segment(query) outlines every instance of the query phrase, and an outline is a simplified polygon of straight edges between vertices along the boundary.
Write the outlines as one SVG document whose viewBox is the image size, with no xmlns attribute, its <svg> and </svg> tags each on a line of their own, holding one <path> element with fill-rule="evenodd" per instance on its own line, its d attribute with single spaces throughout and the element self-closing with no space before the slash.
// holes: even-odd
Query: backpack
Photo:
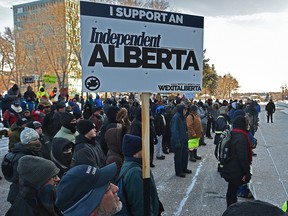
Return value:
<svg viewBox="0 0 288 216">
<path fill-rule="evenodd" d="M 216 157 L 220 163 L 224 163 L 230 160 L 230 155 L 231 137 L 231 130 L 229 129 L 225 129 L 220 136 L 219 142 L 217 146 L 216 144 L 215 155 Z"/>
<path fill-rule="evenodd" d="M 122 203 L 122 209 L 117 213 L 114 215 L 121 216 L 129 216 L 132 214 L 129 211 L 126 196 L 127 196 L 126 193 L 124 183 L 124 177 L 127 172 L 133 167 L 135 163 L 132 163 L 132 164 L 128 166 L 120 176 L 115 180 L 114 184 L 118 186 L 119 189 L 118 190 L 117 194 L 120 199 L 120 200 Z"/>
<path fill-rule="evenodd" d="M 15 156 L 18 155 L 12 152 L 8 152 L 4 157 L 1 164 L 1 169 L 5 179 L 10 182 L 12 182 L 13 174 L 14 173 L 13 169 L 13 165 L 15 161 Z"/>
</svg>

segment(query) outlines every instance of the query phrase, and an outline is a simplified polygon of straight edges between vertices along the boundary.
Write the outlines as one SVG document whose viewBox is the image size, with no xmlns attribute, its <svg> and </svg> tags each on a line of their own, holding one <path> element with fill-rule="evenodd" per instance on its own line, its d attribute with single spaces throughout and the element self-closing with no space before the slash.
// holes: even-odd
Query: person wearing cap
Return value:
<svg viewBox="0 0 288 216">
<path fill-rule="evenodd" d="M 19 103 L 18 102 L 14 102 L 10 105 L 12 106 L 4 112 L 3 117 L 3 123 L 5 127 L 10 128 L 12 125 L 14 123 L 19 119 L 22 117 L 22 109 Z"/>
<path fill-rule="evenodd" d="M 173 116 L 170 123 L 171 127 L 171 145 L 174 151 L 174 162 L 175 172 L 176 176 L 184 178 L 186 173 L 188 174 L 191 173 L 191 170 L 187 169 L 188 163 L 188 139 L 186 131 L 187 131 L 186 126 L 185 118 L 187 110 L 184 104 L 178 104 L 176 107 L 176 112 Z"/>
<path fill-rule="evenodd" d="M 125 134 L 123 138 L 122 146 L 122 150 L 124 157 L 124 162 L 121 169 L 119 176 L 126 172 L 123 178 L 123 189 L 125 192 L 126 202 L 128 211 L 133 215 L 141 216 L 144 212 L 143 186 L 142 167 L 142 139 L 141 137 L 129 134 Z M 152 172 L 150 172 L 150 209 L 151 215 L 160 215 L 163 207 L 159 199 L 154 179 Z"/>
<path fill-rule="evenodd" d="M 62 215 L 59 209 L 54 204 L 56 199 L 55 195 L 56 187 L 60 179 L 57 175 L 59 170 L 53 162 L 49 160 L 40 157 L 27 155 L 20 158 L 18 162 L 17 171 L 19 173 L 20 185 L 20 191 L 12 205 L 6 214 L 6 216 L 14 216 L 23 215 L 36 216 L 40 215 L 53 216 Z"/>
<path fill-rule="evenodd" d="M 80 165 L 81 164 L 85 164 L 90 165 L 96 167 L 101 167 L 105 166 L 106 162 L 106 157 L 103 152 L 100 145 L 99 144 L 96 140 L 96 132 L 95 126 L 91 121 L 87 120 L 80 120 L 77 125 L 77 130 L 79 134 L 80 135 L 76 136 L 76 141 L 73 154 L 72 162 L 72 166 Z"/>
<path fill-rule="evenodd" d="M 12 132 L 9 136 L 8 148 L 10 152 L 14 148 L 14 144 L 18 142 L 20 142 L 20 134 L 24 129 L 25 128 L 28 121 L 26 118 L 20 118 L 13 124 L 12 125 L 10 129 Z"/>
<path fill-rule="evenodd" d="M 52 142 L 51 155 L 51 159 L 60 170 L 59 174 L 57 175 L 61 178 L 65 172 L 66 172 L 70 169 L 71 165 L 73 148 L 74 148 L 74 143 L 65 138 L 59 137 L 55 137 L 57 138 L 53 138 Z"/>
<path fill-rule="evenodd" d="M 29 109 L 23 109 L 23 111 L 22 116 L 28 120 L 29 121 L 30 121 L 34 120 Z"/>
<path fill-rule="evenodd" d="M 51 158 L 50 154 L 51 150 L 51 145 L 52 145 L 50 140 L 48 136 L 47 135 L 43 133 L 42 128 L 42 124 L 40 122 L 36 121 L 30 121 L 26 126 L 35 130 L 39 135 L 39 139 L 41 143 L 41 150 L 43 158 L 50 160 Z"/>
<path fill-rule="evenodd" d="M 72 114 L 67 112 L 63 112 L 60 117 L 60 121 L 62 126 L 61 126 L 60 130 L 56 133 L 54 137 L 61 137 L 65 138 L 74 143 L 75 143 L 75 138 L 77 134 L 78 136 L 78 131 L 77 133 L 76 128 L 77 122 L 75 116 Z"/>
<path fill-rule="evenodd" d="M 19 174 L 17 170 L 18 162 L 20 158 L 26 155 L 41 156 L 42 156 L 41 149 L 41 143 L 39 139 L 39 135 L 34 129 L 26 127 L 21 133 L 20 136 L 20 142 L 14 144 L 14 147 L 15 146 L 11 152 L 15 155 L 13 161 L 12 159 L 13 171 L 13 176 L 11 182 L 10 189 L 8 194 L 7 201 L 8 201 L 12 204 L 14 201 L 19 192 Z"/>
<path fill-rule="evenodd" d="M 101 216 L 105 215 L 106 216 L 113 215 L 121 210 L 122 204 L 117 194 L 118 190 L 118 187 L 110 182 L 115 178 L 117 167 L 115 163 L 113 163 L 101 168 L 97 168 L 92 166 L 83 164 L 73 167 L 64 174 L 59 183 L 56 189 L 56 200 L 55 204 L 61 211 L 65 216 Z"/>
</svg>

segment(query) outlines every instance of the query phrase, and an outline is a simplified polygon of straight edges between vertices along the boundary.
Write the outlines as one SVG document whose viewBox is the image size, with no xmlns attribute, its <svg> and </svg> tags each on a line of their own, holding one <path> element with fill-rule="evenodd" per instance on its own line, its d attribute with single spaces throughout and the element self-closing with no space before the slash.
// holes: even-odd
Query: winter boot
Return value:
<svg viewBox="0 0 288 216">
<path fill-rule="evenodd" d="M 193 153 L 194 149 L 193 151 L 189 151 L 189 160 L 192 162 L 196 162 L 196 160 L 194 156 L 194 151 Z"/>
<path fill-rule="evenodd" d="M 197 149 L 195 149 L 193 150 L 194 154 L 194 158 L 197 160 L 201 160 L 203 158 L 199 156 L 197 156 Z"/>
</svg>

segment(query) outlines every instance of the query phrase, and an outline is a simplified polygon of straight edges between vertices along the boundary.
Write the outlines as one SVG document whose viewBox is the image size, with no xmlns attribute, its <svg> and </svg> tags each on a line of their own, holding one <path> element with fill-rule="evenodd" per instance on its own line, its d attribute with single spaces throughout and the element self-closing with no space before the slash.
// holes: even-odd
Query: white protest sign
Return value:
<svg viewBox="0 0 288 216">
<path fill-rule="evenodd" d="M 80 1 L 81 30 L 82 69 L 83 91 L 88 92 L 98 91 L 105 92 L 196 92 L 201 92 L 202 88 L 203 48 L 203 34 L 204 18 L 202 17 L 183 14 L 114 5 L 86 2 Z"/>
</svg>

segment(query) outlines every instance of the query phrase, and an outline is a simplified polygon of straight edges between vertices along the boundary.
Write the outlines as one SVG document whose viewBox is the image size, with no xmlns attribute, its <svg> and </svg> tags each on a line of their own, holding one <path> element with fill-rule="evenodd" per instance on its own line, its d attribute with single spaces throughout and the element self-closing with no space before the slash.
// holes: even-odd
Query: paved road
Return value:
<svg viewBox="0 0 288 216">
<path fill-rule="evenodd" d="M 196 163 L 189 162 L 189 167 L 194 172 L 184 178 L 175 177 L 174 171 L 173 154 L 166 155 L 166 160 L 155 160 L 156 167 L 152 169 L 158 190 L 159 196 L 164 205 L 165 211 L 163 215 L 187 216 L 221 216 L 226 208 L 225 194 L 226 194 L 227 183 L 220 176 L 216 170 L 217 162 L 213 154 L 214 146 L 211 140 L 207 140 L 208 145 L 199 147 L 198 153 L 204 158 Z M 260 127 L 256 134 L 258 141 L 258 145 L 255 151 L 258 155 L 253 158 L 253 174 L 251 186 L 256 199 L 264 200 L 279 206 L 287 199 L 288 177 L 287 159 L 288 143 L 286 136 L 287 132 L 286 127 L 288 120 L 288 109 L 277 104 L 277 110 L 274 116 L 274 124 L 266 123 L 266 114 L 264 110 L 260 114 Z M 3 215 L 9 206 L 5 200 L 7 195 L 9 184 L 4 180 L 0 180 L 0 215 Z M 7 141 L 0 141 L 0 157 L 2 158 L 7 149 Z"/>
</svg>

